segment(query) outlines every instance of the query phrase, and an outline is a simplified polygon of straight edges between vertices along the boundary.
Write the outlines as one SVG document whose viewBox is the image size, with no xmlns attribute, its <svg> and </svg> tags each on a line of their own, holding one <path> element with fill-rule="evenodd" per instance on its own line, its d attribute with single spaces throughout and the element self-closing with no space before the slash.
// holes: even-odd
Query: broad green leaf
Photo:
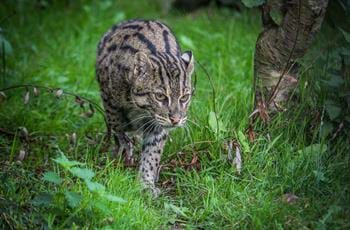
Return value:
<svg viewBox="0 0 350 230">
<path fill-rule="evenodd" d="M 224 127 L 224 124 L 220 119 L 218 125 L 219 123 L 219 132 L 224 132 L 228 130 Z"/>
<path fill-rule="evenodd" d="M 191 39 L 188 37 L 184 35 L 180 35 L 179 37 L 180 41 L 183 45 L 183 46 L 193 50 L 194 48 L 195 50 L 195 46 L 192 40 L 193 39 Z"/>
<path fill-rule="evenodd" d="M 90 205 L 95 208 L 96 208 L 102 212 L 102 213 L 106 214 L 110 214 L 112 213 L 110 208 L 105 204 L 106 203 L 99 200 L 95 200 L 91 202 Z"/>
<path fill-rule="evenodd" d="M 58 185 L 61 184 L 62 180 L 59 175 L 58 175 L 54 172 L 50 171 L 45 173 L 44 174 L 42 178 L 42 180 L 54 183 Z"/>
<path fill-rule="evenodd" d="M 253 7 L 259 6 L 263 4 L 264 2 L 265 4 L 265 0 L 242 0 L 242 2 L 245 6 L 250 8 Z"/>
<path fill-rule="evenodd" d="M 344 47 L 343 46 L 340 52 L 342 55 L 347 56 L 349 57 L 350 55 L 350 48 Z"/>
<path fill-rule="evenodd" d="M 186 213 L 184 212 L 188 211 L 188 208 L 184 207 L 181 208 L 174 205 L 170 203 L 165 203 L 164 206 L 165 210 L 166 210 L 176 213 L 176 214 L 187 218 L 188 217 Z"/>
<path fill-rule="evenodd" d="M 90 13 L 91 11 L 91 7 L 87 5 L 85 5 L 84 4 L 83 9 L 86 13 Z"/>
<path fill-rule="evenodd" d="M 104 194 L 103 197 L 110 201 L 120 203 L 125 203 L 128 202 L 124 199 L 123 198 L 108 194 Z"/>
<path fill-rule="evenodd" d="M 115 14 L 114 19 L 114 23 L 115 23 L 119 22 L 125 19 L 126 17 L 126 16 L 124 12 L 119 12 Z"/>
<path fill-rule="evenodd" d="M 60 152 L 60 156 L 53 160 L 55 161 L 55 162 L 59 164 L 63 167 L 68 169 L 74 166 L 79 165 L 83 165 L 85 164 L 75 161 L 71 161 L 67 158 L 66 157 L 62 152 Z"/>
<path fill-rule="evenodd" d="M 326 85 L 332 87 L 337 88 L 341 87 L 344 83 L 344 82 L 343 78 L 339 75 L 335 74 L 331 74 L 330 79 L 326 81 L 323 81 Z"/>
<path fill-rule="evenodd" d="M 98 193 L 103 192 L 105 191 L 105 187 L 101 184 L 97 182 L 93 182 L 89 180 L 85 180 L 85 182 L 88 188 L 91 192 L 96 192 Z"/>
<path fill-rule="evenodd" d="M 238 131 L 238 137 L 240 145 L 243 147 L 243 151 L 246 153 L 249 153 L 250 151 L 250 146 L 248 140 L 242 131 Z"/>
<path fill-rule="evenodd" d="M 209 114 L 208 121 L 209 126 L 212 130 L 213 132 L 217 133 L 218 131 L 218 123 L 216 117 L 215 112 L 211 111 Z"/>
<path fill-rule="evenodd" d="M 68 203 L 71 208 L 74 208 L 78 206 L 82 200 L 82 196 L 79 194 L 75 192 L 65 191 L 65 193 L 64 194 L 66 199 Z"/>
<path fill-rule="evenodd" d="M 339 28 L 343 35 L 345 39 L 349 44 L 350 42 L 350 33 L 346 31 L 344 31 L 344 30 Z"/>
<path fill-rule="evenodd" d="M 39 206 L 46 206 L 44 207 L 50 206 L 53 202 L 53 195 L 50 193 L 41 193 L 39 194 L 33 199 L 31 203 L 34 205 Z"/>
<path fill-rule="evenodd" d="M 283 20 L 283 16 L 284 17 L 281 11 L 276 9 L 277 10 L 272 9 L 270 12 L 270 15 L 273 20 L 277 25 L 281 25 Z"/>
<path fill-rule="evenodd" d="M 102 11 L 104 11 L 111 7 L 112 3 L 111 1 L 107 0 L 105 1 L 99 1 L 99 4 Z"/>
<path fill-rule="evenodd" d="M 340 115 L 341 111 L 341 107 L 340 107 L 332 102 L 333 101 L 326 101 L 325 108 L 330 119 L 333 120 L 335 119 Z"/>
<path fill-rule="evenodd" d="M 329 179 L 327 179 L 322 171 L 314 170 L 313 172 L 315 176 L 317 181 L 320 181 L 325 182 Z"/>
<path fill-rule="evenodd" d="M 329 134 L 333 132 L 334 127 L 332 123 L 328 122 L 324 122 L 320 129 L 320 134 L 321 138 L 326 138 Z"/>
<path fill-rule="evenodd" d="M 350 115 L 348 113 L 346 117 L 345 115 L 345 120 L 350 123 Z"/>
<path fill-rule="evenodd" d="M 12 54 L 12 47 L 10 43 L 10 42 L 7 41 L 5 37 L 0 34 L 0 55 L 1 53 L 1 56 L 4 51 L 5 55 L 9 55 Z"/>
<path fill-rule="evenodd" d="M 316 153 L 320 155 L 321 155 L 327 151 L 328 147 L 326 144 L 313 144 L 311 145 L 310 145 L 301 150 L 298 151 L 298 153 L 306 153 L 304 154 L 309 155 L 315 153 Z"/>
<path fill-rule="evenodd" d="M 85 168 L 74 167 L 70 169 L 70 171 L 73 175 L 85 180 L 91 180 L 95 175 L 95 174 L 91 169 Z"/>
<path fill-rule="evenodd" d="M 218 120 L 218 123 L 215 115 L 215 112 L 211 111 L 209 114 L 208 118 L 208 122 L 209 126 L 212 130 L 214 133 L 218 133 L 218 132 L 220 133 L 226 131 L 226 130 L 222 121 L 220 120 Z"/>
</svg>

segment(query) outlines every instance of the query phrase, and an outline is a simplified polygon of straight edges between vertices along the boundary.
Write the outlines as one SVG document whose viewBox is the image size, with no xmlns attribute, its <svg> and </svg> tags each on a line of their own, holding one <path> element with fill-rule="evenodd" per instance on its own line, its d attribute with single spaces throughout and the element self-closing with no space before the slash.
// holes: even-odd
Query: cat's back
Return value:
<svg viewBox="0 0 350 230">
<path fill-rule="evenodd" d="M 170 53 L 176 56 L 180 56 L 180 49 L 175 37 L 167 25 L 155 20 L 129 20 L 114 26 L 103 36 L 98 46 L 98 62 L 103 62 L 104 59 L 113 57 L 114 58 L 126 61 L 134 56 L 137 52 L 141 51 L 150 54 L 156 55 L 160 52 Z"/>
</svg>

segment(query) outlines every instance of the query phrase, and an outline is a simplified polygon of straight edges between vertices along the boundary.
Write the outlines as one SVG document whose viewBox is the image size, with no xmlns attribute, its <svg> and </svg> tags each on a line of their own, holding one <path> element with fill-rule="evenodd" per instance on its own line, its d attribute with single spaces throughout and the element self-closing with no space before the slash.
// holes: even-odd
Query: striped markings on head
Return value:
<svg viewBox="0 0 350 230">
<path fill-rule="evenodd" d="M 164 58 L 160 58 L 163 56 L 156 58 L 152 56 L 149 57 L 146 53 L 145 53 L 141 51 L 135 54 L 133 74 L 133 80 L 131 79 L 128 80 L 144 82 L 151 79 L 149 79 L 152 72 L 153 64 L 151 61 L 152 59 L 155 63 L 153 63 L 157 65 L 160 70 L 162 65 L 164 67 L 163 71 L 167 72 L 167 75 L 171 74 L 170 71 L 174 71 L 173 72 L 172 74 L 176 75 L 176 74 L 179 70 L 175 68 L 170 68 L 166 64 Z M 181 55 L 181 59 L 185 65 L 185 71 L 187 76 L 189 76 L 193 73 L 194 67 L 194 60 L 193 55 L 191 51 L 186 51 Z M 164 83 L 162 76 L 160 76 L 163 83 Z"/>
<path fill-rule="evenodd" d="M 146 81 L 150 74 L 152 66 L 151 62 L 147 55 L 143 52 L 137 52 L 135 56 L 135 60 L 133 74 L 135 78 L 132 80 L 137 81 Z"/>
</svg>

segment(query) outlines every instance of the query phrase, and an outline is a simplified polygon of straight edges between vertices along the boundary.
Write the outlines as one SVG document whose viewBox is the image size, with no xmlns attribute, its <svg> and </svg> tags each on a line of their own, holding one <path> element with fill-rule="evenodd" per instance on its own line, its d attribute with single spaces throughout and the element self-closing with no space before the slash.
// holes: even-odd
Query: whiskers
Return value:
<svg viewBox="0 0 350 230">
<path fill-rule="evenodd" d="M 148 114 L 141 114 L 143 115 L 139 116 L 127 123 L 122 125 L 123 126 L 121 126 L 117 128 L 122 129 L 128 126 L 129 125 L 133 125 L 131 124 L 136 123 L 142 121 L 144 119 L 151 118 L 152 120 L 152 116 Z"/>
<path fill-rule="evenodd" d="M 171 124 L 169 120 L 164 117 L 163 117 L 159 115 L 155 114 L 155 118 L 158 122 L 160 125 L 165 126 L 171 126 Z"/>
<path fill-rule="evenodd" d="M 201 128 L 201 126 L 199 124 L 192 120 L 188 119 L 186 120 L 191 123 L 196 126 L 196 127 Z M 186 123 L 186 127 L 187 125 L 189 123 Z"/>
<path fill-rule="evenodd" d="M 152 126 L 153 128 L 156 124 L 157 126 L 157 121 L 153 118 L 150 119 L 140 126 L 136 131 L 136 133 L 138 133 L 142 132 L 143 135 L 149 131 L 152 130 Z"/>
<path fill-rule="evenodd" d="M 187 119 L 187 116 L 186 116 L 182 118 L 179 123 L 178 127 L 184 127 L 186 125 L 188 117 Z"/>
<path fill-rule="evenodd" d="M 155 129 L 161 129 L 162 127 L 154 118 L 151 123 L 144 129 L 143 134 L 144 137 L 149 136 L 150 133 Z"/>
</svg>

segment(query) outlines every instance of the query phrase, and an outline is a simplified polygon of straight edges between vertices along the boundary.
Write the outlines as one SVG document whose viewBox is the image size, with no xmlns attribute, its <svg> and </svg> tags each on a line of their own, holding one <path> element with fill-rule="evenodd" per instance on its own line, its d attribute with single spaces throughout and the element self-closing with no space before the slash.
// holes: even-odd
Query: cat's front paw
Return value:
<svg viewBox="0 0 350 230">
<path fill-rule="evenodd" d="M 127 167 L 134 167 L 135 165 L 135 160 L 133 156 L 129 156 L 125 155 L 124 158 L 124 166 Z"/>
<path fill-rule="evenodd" d="M 152 197 L 154 198 L 158 198 L 161 194 L 161 190 L 159 188 L 155 187 L 154 187 L 152 188 L 151 189 Z"/>
<path fill-rule="evenodd" d="M 145 181 L 140 182 L 142 183 L 143 189 L 145 191 L 150 192 L 153 198 L 158 198 L 160 196 L 161 192 L 162 191 L 153 184 L 153 183 Z"/>
</svg>

